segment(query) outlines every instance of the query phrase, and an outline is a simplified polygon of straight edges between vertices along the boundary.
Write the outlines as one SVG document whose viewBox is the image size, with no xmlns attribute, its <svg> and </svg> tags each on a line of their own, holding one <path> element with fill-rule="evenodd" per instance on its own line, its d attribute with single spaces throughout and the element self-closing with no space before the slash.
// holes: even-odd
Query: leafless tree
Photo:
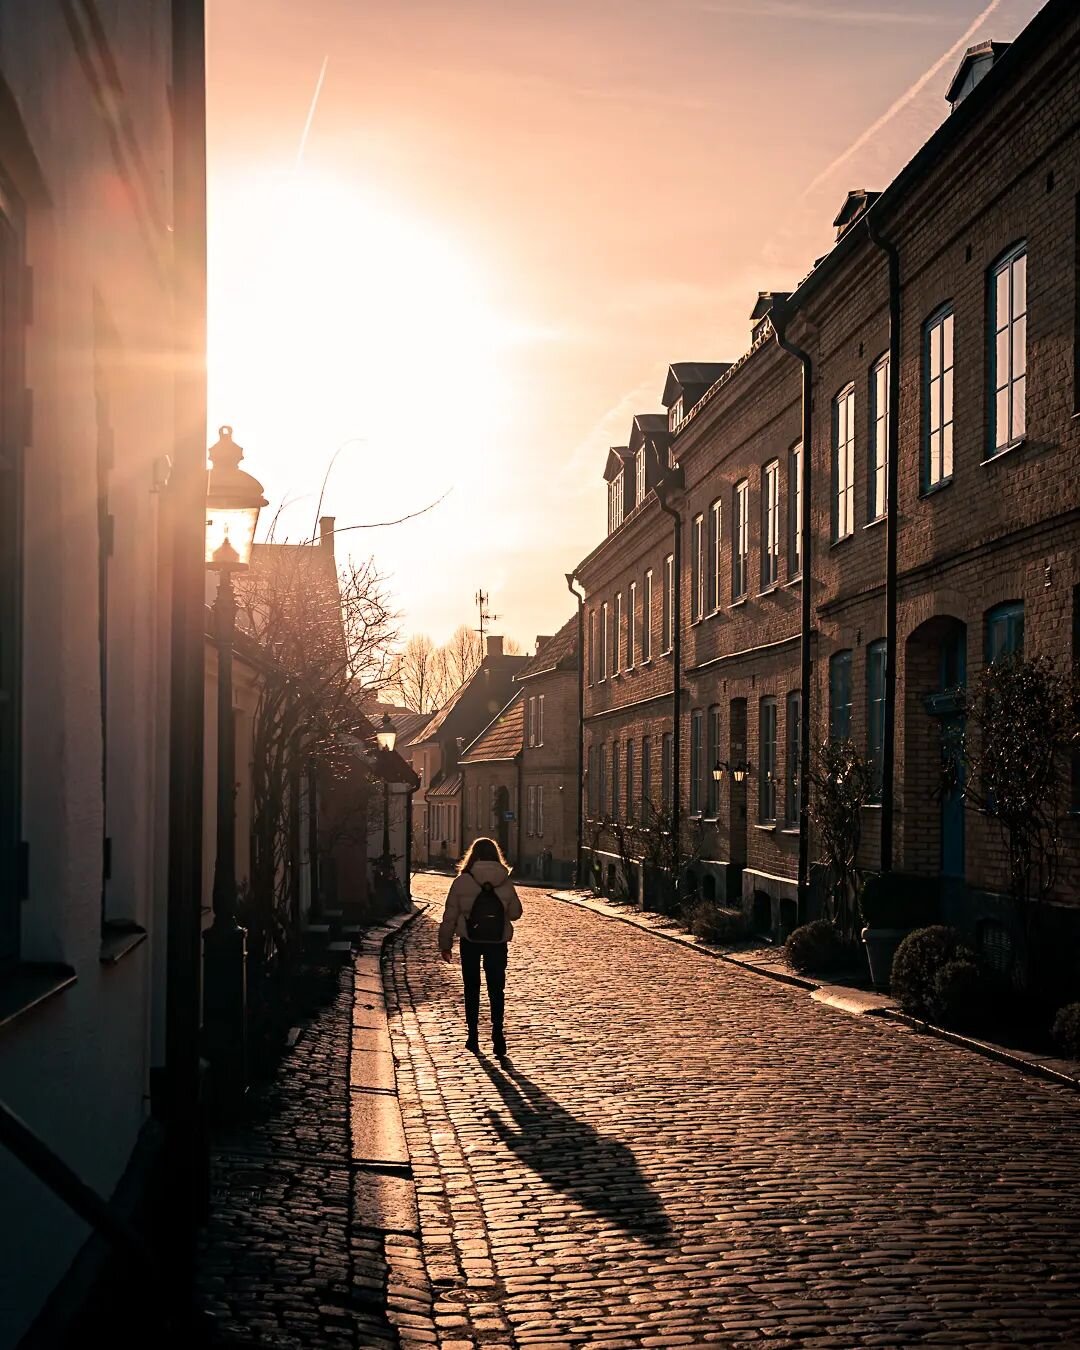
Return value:
<svg viewBox="0 0 1080 1350">
<path fill-rule="evenodd" d="M 455 690 L 465 684 L 481 665 L 483 654 L 483 647 L 478 631 L 463 624 L 457 628 L 443 648 L 448 681 Z"/>
<path fill-rule="evenodd" d="M 425 633 L 411 636 L 403 648 L 394 655 L 390 679 L 391 686 L 409 709 L 422 713 L 430 713 L 440 707 L 447 697 L 449 681 L 447 676 L 445 656 Z"/>
</svg>

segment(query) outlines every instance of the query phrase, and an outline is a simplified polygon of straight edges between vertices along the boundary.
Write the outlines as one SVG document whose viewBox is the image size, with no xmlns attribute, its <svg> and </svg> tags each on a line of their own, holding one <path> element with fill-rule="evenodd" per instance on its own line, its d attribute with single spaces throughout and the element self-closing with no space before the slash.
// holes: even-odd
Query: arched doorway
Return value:
<svg viewBox="0 0 1080 1350">
<path fill-rule="evenodd" d="M 965 874 L 965 836 L 962 782 L 946 790 L 943 786 L 943 757 L 947 733 L 962 724 L 960 692 L 966 685 L 967 625 L 952 616 L 939 616 L 925 622 L 912 632 L 905 645 L 905 677 L 904 848 L 906 869 L 926 874 L 962 880 Z"/>
</svg>

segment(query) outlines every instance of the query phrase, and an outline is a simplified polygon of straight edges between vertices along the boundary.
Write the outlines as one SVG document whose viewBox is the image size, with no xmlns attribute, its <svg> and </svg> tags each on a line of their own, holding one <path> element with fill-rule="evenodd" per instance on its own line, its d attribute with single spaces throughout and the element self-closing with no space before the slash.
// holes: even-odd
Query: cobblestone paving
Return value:
<svg viewBox="0 0 1080 1350">
<path fill-rule="evenodd" d="M 275 1350 L 387 1350 L 424 1343 L 424 1331 L 399 1331 L 400 1323 L 430 1327 L 430 1297 L 416 1234 L 382 1232 L 370 1226 L 372 1183 L 388 1179 L 353 1169 L 349 1127 L 349 1072 L 354 983 L 352 964 L 331 958 L 307 972 L 312 998 L 310 1017 L 295 1048 L 284 1057 L 273 1081 L 254 1094 L 250 1121 L 241 1130 L 216 1138 L 212 1162 L 212 1213 L 200 1255 L 200 1285 L 204 1306 L 216 1316 L 223 1347 L 257 1346 Z"/>
<path fill-rule="evenodd" d="M 443 1350 L 476 1346 L 616 1350 L 652 1346 L 1080 1345 L 1080 1096 L 892 1024 L 823 1008 L 801 992 L 532 891 L 522 893 L 526 912 L 511 950 L 507 1008 L 512 1064 L 506 1069 L 464 1051 L 459 966 L 443 966 L 434 950 L 438 905 L 395 948 L 387 987 L 399 1087 L 418 1191 L 424 1251 L 436 1294 L 435 1315 Z M 445 892 L 445 879 L 421 878 L 415 890 L 437 903 Z"/>
</svg>

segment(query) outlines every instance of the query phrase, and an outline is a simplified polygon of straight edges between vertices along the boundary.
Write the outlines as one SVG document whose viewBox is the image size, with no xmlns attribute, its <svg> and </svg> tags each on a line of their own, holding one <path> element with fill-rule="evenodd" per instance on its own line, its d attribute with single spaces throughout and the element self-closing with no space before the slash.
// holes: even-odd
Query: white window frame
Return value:
<svg viewBox="0 0 1080 1350">
<path fill-rule="evenodd" d="M 854 533 L 855 433 L 855 389 L 853 381 L 837 393 L 832 403 L 832 541 L 838 542 Z"/>
<path fill-rule="evenodd" d="M 789 551 L 788 566 L 788 576 L 790 581 L 802 575 L 802 442 L 798 441 L 790 449 L 788 455 L 788 514 L 788 547 Z"/>
<path fill-rule="evenodd" d="M 645 446 L 643 443 L 637 450 L 635 456 L 635 507 L 643 502 L 645 495 L 645 469 L 646 459 Z"/>
<path fill-rule="evenodd" d="M 778 460 L 772 460 L 762 468 L 761 507 L 762 523 L 760 571 L 761 589 L 770 589 L 779 583 L 779 537 L 780 469 Z"/>
<path fill-rule="evenodd" d="M 601 607 L 600 640 L 600 670 L 598 682 L 605 682 L 607 678 L 608 660 L 608 630 L 609 622 L 608 613 L 609 607 L 608 602 L 602 602 Z"/>
<path fill-rule="evenodd" d="M 544 744 L 544 701 L 545 695 L 541 693 L 537 697 L 537 720 L 536 731 L 537 733 L 536 746 L 541 748 Z"/>
<path fill-rule="evenodd" d="M 542 784 L 536 786 L 536 832 L 537 836 L 542 838 L 544 835 L 544 788 Z"/>
<path fill-rule="evenodd" d="M 614 600 L 613 623 L 613 666 L 612 673 L 615 677 L 620 674 L 622 669 L 622 639 L 623 617 L 622 592 L 620 591 L 615 594 Z"/>
<path fill-rule="evenodd" d="M 690 580 L 691 602 L 691 623 L 702 620 L 704 609 L 704 514 L 700 513 L 693 517 L 691 525 L 691 575 Z"/>
<path fill-rule="evenodd" d="M 612 533 L 620 527 L 623 522 L 625 509 L 625 493 L 624 470 L 620 469 L 617 475 L 608 483 L 608 534 Z"/>
<path fill-rule="evenodd" d="M 749 528 L 749 481 L 744 479 L 735 484 L 733 491 L 733 535 L 732 558 L 732 603 L 741 600 L 748 594 Z"/>
<path fill-rule="evenodd" d="M 940 308 L 925 324 L 923 346 L 923 387 L 924 393 L 922 485 L 924 492 L 951 480 L 953 475 L 954 429 L 954 359 L 955 315 L 950 303 Z"/>
<path fill-rule="evenodd" d="M 868 523 L 883 519 L 887 511 L 888 481 L 888 436 L 890 361 L 889 353 L 885 353 L 873 366 L 870 373 L 871 427 L 868 473 Z"/>
<path fill-rule="evenodd" d="M 674 624 L 674 554 L 666 554 L 664 561 L 664 588 L 662 600 L 662 654 L 670 653 L 673 646 Z"/>
<path fill-rule="evenodd" d="M 653 574 L 652 568 L 645 571 L 642 607 L 643 626 L 642 631 L 642 663 L 651 662 L 652 646 L 652 608 Z"/>
<path fill-rule="evenodd" d="M 637 649 L 638 645 L 637 634 L 637 581 L 629 582 L 628 593 L 627 634 L 627 669 L 633 669 L 637 662 Z"/>
<path fill-rule="evenodd" d="M 990 366 L 991 372 L 988 427 L 990 431 L 988 456 L 992 458 L 1024 440 L 1026 432 L 1027 241 L 1019 241 L 992 268 L 990 286 Z M 1006 425 L 1007 434 L 1003 434 L 1002 422 Z"/>
<path fill-rule="evenodd" d="M 720 567 L 721 563 L 722 523 L 722 501 L 718 498 L 711 503 L 708 511 L 707 554 L 708 583 L 706 598 L 707 611 L 714 614 L 719 608 L 722 591 Z"/>
</svg>

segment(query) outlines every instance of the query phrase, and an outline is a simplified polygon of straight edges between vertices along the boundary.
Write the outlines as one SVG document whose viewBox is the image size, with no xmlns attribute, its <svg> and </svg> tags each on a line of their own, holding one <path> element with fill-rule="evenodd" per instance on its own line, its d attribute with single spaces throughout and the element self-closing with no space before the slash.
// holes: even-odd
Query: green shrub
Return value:
<svg viewBox="0 0 1080 1350">
<path fill-rule="evenodd" d="M 975 1031 L 983 1028 L 989 1019 L 991 990 L 985 974 L 974 960 L 963 955 L 944 963 L 935 973 L 927 998 L 927 1006 L 931 1020 L 958 1030 Z"/>
<path fill-rule="evenodd" d="M 1074 1002 L 1060 1008 L 1053 1023 L 1052 1034 L 1055 1045 L 1068 1058 L 1080 1059 L 1080 1002 Z"/>
<path fill-rule="evenodd" d="M 746 920 L 741 910 L 721 907 L 712 901 L 702 900 L 689 905 L 684 912 L 684 921 L 688 930 L 702 940 L 720 945 L 726 945 L 740 941 L 746 936 Z"/>
<path fill-rule="evenodd" d="M 844 966 L 850 962 L 850 952 L 834 925 L 825 920 L 815 920 L 794 930 L 784 944 L 784 954 L 789 967 L 800 973 L 828 973 Z"/>
<path fill-rule="evenodd" d="M 913 929 L 934 923 L 939 915 L 936 879 L 901 873 L 885 873 L 868 876 L 860 896 L 860 907 L 865 923 L 872 929 Z"/>
<path fill-rule="evenodd" d="M 893 961 L 890 986 L 902 1009 L 910 1015 L 933 1019 L 931 1007 L 934 997 L 935 980 L 943 967 L 952 962 L 975 962 L 974 954 L 963 945 L 960 935 L 955 929 L 944 925 L 935 925 L 914 930 L 901 942 Z M 950 977 L 959 981 L 963 976 Z"/>
</svg>

